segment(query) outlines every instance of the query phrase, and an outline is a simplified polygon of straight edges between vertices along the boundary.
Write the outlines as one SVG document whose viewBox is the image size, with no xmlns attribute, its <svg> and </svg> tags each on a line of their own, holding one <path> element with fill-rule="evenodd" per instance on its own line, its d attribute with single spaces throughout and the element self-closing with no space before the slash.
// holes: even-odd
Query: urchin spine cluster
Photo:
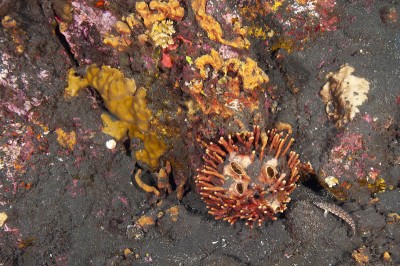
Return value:
<svg viewBox="0 0 400 266">
<path fill-rule="evenodd" d="M 261 132 L 259 126 L 254 126 L 254 132 L 236 133 L 234 139 L 230 134 L 227 139 L 221 137 L 217 143 L 210 143 L 200 142 L 206 149 L 203 168 L 199 169 L 196 179 L 196 186 L 210 213 L 217 219 L 223 219 L 232 224 L 241 219 L 251 226 L 255 223 L 260 225 L 266 220 L 276 220 L 275 214 L 286 210 L 286 203 L 290 201 L 289 194 L 295 189 L 299 174 L 297 167 L 299 163 L 298 154 L 293 151 L 288 152 L 295 139 L 288 140 L 289 134 L 283 136 L 283 132 L 277 133 L 276 129 L 266 132 Z M 247 175 L 248 170 L 255 161 L 259 162 L 259 169 Z"/>
</svg>

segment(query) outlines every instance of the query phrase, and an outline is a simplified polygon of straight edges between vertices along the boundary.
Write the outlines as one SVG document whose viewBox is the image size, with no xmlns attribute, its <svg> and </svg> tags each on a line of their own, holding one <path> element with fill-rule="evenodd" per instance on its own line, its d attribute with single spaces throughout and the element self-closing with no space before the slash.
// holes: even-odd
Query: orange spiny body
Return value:
<svg viewBox="0 0 400 266">
<path fill-rule="evenodd" d="M 289 139 L 288 133 L 284 136 L 283 132 L 278 133 L 276 129 L 262 133 L 257 125 L 252 132 L 238 133 L 234 136 L 229 135 L 227 139 L 221 137 L 218 143 L 207 143 L 202 142 L 206 149 L 203 167 L 199 169 L 196 179 L 196 187 L 211 214 L 217 219 L 223 219 L 232 224 L 239 220 L 243 220 L 251 227 L 255 224 L 262 225 L 265 220 L 276 220 L 276 214 L 284 211 L 290 199 L 289 195 L 296 187 L 295 183 L 299 177 L 298 167 L 299 163 L 298 154 L 289 150 L 295 139 Z"/>
</svg>

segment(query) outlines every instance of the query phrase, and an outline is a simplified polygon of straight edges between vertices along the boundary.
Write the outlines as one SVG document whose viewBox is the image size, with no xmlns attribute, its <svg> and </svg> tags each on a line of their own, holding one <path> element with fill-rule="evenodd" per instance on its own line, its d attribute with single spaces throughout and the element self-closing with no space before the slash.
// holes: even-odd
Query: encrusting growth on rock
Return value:
<svg viewBox="0 0 400 266">
<path fill-rule="evenodd" d="M 335 122 L 337 127 L 342 127 L 348 122 L 353 120 L 356 114 L 361 111 L 357 108 L 361 105 L 368 99 L 367 95 L 369 91 L 369 83 L 366 79 L 357 77 L 351 74 L 356 70 L 348 65 L 343 65 L 337 73 L 330 73 L 327 75 L 328 81 L 323 87 L 320 93 L 323 100 L 326 104 L 326 111 L 329 117 L 332 117 Z"/>
<path fill-rule="evenodd" d="M 282 212 L 287 208 L 286 204 L 292 200 L 289 196 L 296 187 L 296 182 L 299 177 L 298 165 L 300 164 L 297 153 L 289 150 L 294 141 L 288 134 L 278 133 L 276 129 L 265 132 L 256 125 L 253 132 L 237 133 L 233 136 L 229 135 L 227 139 L 223 137 L 216 143 L 207 144 L 200 140 L 198 141 L 207 149 L 204 158 L 204 165 L 199 169 L 196 179 L 196 186 L 210 213 L 217 219 L 223 219 L 232 224 L 239 220 L 243 220 L 251 227 L 255 224 L 261 226 L 265 220 L 276 220 L 276 214 Z"/>
<path fill-rule="evenodd" d="M 149 34 L 153 41 L 155 45 L 164 48 L 168 47 L 168 45 L 172 45 L 174 42 L 172 36 L 175 32 L 175 30 L 173 26 L 173 22 L 170 20 L 164 20 L 160 21 L 156 21 L 153 25 L 151 29 Z"/>
<path fill-rule="evenodd" d="M 223 38 L 223 31 L 220 25 L 217 20 L 216 20 L 210 15 L 206 14 L 206 4 L 207 0 L 193 0 L 192 3 L 192 8 L 196 16 L 196 18 L 200 26 L 206 31 L 209 38 L 222 44 L 234 47 L 240 49 L 247 49 L 251 46 L 249 40 L 245 37 L 246 31 L 241 25 L 239 21 L 236 21 L 233 25 L 233 29 L 235 33 L 240 36 L 230 41 Z"/>
<path fill-rule="evenodd" d="M 195 78 L 188 83 L 188 92 L 197 103 L 204 114 L 217 114 L 225 118 L 231 116 L 236 112 L 239 112 L 246 108 L 252 112 L 259 107 L 258 99 L 269 79 L 263 70 L 258 66 L 257 62 L 249 58 L 244 61 L 234 58 L 224 60 L 216 50 L 212 49 L 210 54 L 203 55 L 197 58 L 194 62 L 198 72 L 195 73 Z M 209 64 L 212 68 L 212 72 L 207 70 Z"/>
</svg>

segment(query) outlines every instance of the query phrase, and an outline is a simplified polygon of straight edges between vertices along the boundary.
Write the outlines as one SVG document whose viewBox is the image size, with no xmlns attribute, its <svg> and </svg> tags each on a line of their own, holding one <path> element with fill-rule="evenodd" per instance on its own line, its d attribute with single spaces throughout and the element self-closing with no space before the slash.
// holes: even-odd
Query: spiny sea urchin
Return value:
<svg viewBox="0 0 400 266">
<path fill-rule="evenodd" d="M 276 214 L 285 210 L 287 203 L 291 200 L 289 194 L 295 189 L 299 174 L 298 169 L 299 161 L 297 153 L 289 150 L 294 140 L 282 132 L 278 133 L 276 129 L 265 132 L 260 130 L 260 126 L 255 126 L 253 132 L 237 133 L 233 136 L 229 135 L 227 140 L 221 137 L 218 143 L 206 143 L 199 140 L 206 149 L 203 167 L 199 169 L 196 179 L 196 187 L 211 214 L 217 219 L 223 219 L 233 224 L 240 219 L 244 220 L 251 228 L 256 222 L 260 227 L 265 220 L 276 220 Z"/>
</svg>

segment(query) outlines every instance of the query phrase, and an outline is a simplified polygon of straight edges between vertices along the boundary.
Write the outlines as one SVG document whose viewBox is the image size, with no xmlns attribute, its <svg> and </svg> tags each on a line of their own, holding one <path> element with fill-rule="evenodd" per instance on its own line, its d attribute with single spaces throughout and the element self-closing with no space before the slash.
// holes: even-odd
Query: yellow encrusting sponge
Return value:
<svg viewBox="0 0 400 266">
<path fill-rule="evenodd" d="M 152 168 L 157 168 L 159 164 L 159 158 L 163 155 L 167 148 L 167 146 L 164 141 L 157 133 L 149 129 L 150 121 L 153 118 L 151 110 L 147 107 L 146 96 L 146 88 L 141 88 L 137 89 L 135 81 L 132 79 L 125 78 L 124 74 L 118 69 L 107 66 L 98 67 L 94 65 L 87 67 L 86 77 L 77 76 L 74 69 L 70 69 L 68 73 L 68 85 L 65 91 L 65 97 L 75 97 L 80 90 L 90 86 L 97 90 L 103 99 L 106 107 L 111 113 L 120 120 L 114 120 L 108 115 L 103 113 L 101 117 L 104 125 L 103 132 L 114 137 L 118 141 L 127 135 L 131 138 L 137 138 L 143 141 L 143 148 L 135 152 L 136 159 L 146 164 Z"/>
</svg>

